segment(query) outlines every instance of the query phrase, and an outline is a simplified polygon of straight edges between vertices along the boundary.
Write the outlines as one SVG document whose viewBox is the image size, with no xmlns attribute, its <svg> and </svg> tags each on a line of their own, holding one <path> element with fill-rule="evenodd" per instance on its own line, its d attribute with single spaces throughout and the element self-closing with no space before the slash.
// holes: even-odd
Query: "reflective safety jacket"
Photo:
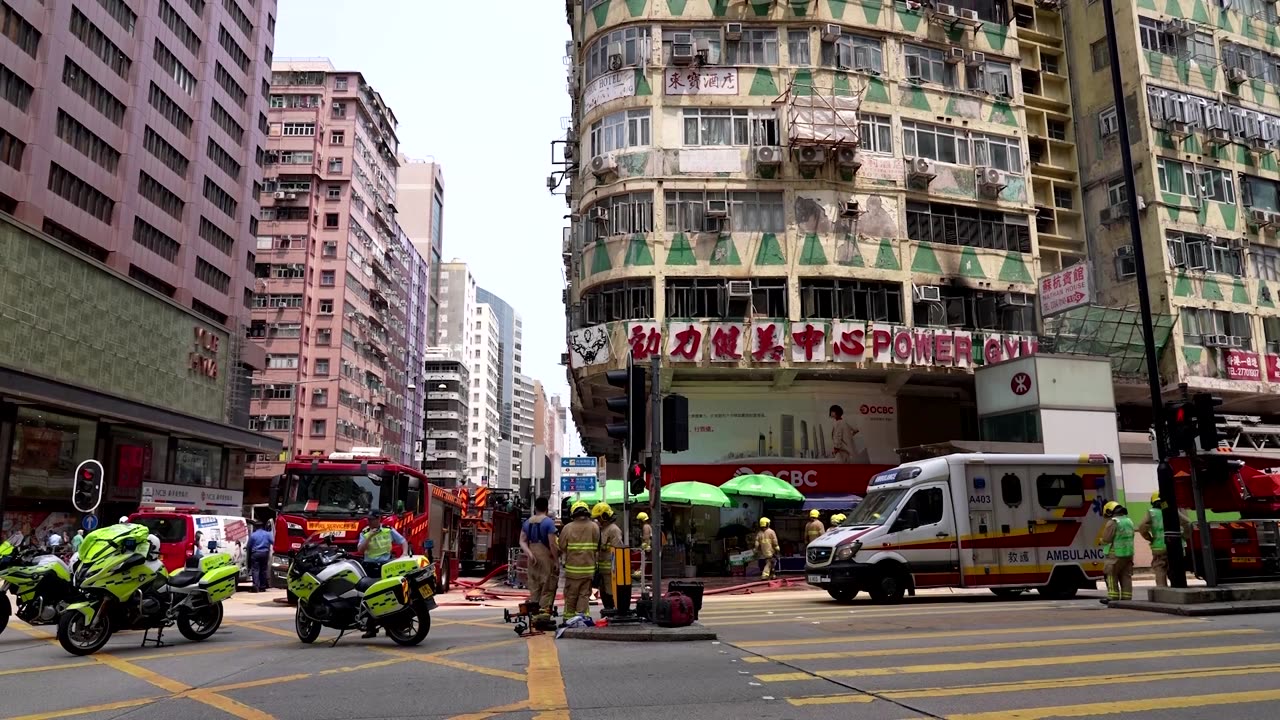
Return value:
<svg viewBox="0 0 1280 720">
<path fill-rule="evenodd" d="M 597 555 L 596 569 L 603 575 L 608 575 L 612 573 L 612 564 L 613 548 L 623 547 L 623 540 L 621 528 L 615 523 L 609 523 L 601 528 L 600 535 L 600 548 Z"/>
<path fill-rule="evenodd" d="M 591 577 L 595 574 L 597 555 L 600 545 L 600 528 L 594 521 L 581 517 L 565 525 L 559 534 L 559 547 L 564 557 L 565 577 Z"/>
<path fill-rule="evenodd" d="M 815 540 L 825 532 L 825 528 L 822 522 L 815 518 L 806 525 L 805 532 L 806 542 L 811 542 Z"/>
</svg>

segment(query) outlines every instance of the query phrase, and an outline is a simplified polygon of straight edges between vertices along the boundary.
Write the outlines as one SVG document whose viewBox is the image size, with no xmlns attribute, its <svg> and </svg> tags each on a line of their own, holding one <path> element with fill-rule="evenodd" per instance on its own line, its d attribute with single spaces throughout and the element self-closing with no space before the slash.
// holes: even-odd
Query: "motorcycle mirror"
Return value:
<svg viewBox="0 0 1280 720">
<path fill-rule="evenodd" d="M 25 537 L 21 532 L 14 532 L 7 540 L 8 543 L 15 548 L 21 546 L 24 541 Z"/>
</svg>

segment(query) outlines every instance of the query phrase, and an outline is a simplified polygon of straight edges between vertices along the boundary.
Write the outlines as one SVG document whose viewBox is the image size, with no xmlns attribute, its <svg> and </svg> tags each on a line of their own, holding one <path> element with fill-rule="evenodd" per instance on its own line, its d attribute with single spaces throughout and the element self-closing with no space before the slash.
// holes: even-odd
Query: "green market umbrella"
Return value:
<svg viewBox="0 0 1280 720">
<path fill-rule="evenodd" d="M 787 481 L 770 475 L 752 474 L 734 477 L 719 487 L 726 494 L 733 494 L 771 499 L 804 502 L 804 496 Z"/>
<path fill-rule="evenodd" d="M 705 483 L 693 481 L 673 483 L 672 485 L 661 487 L 661 498 L 663 502 L 681 503 L 697 506 L 720 507 L 730 507 L 733 503 L 719 487 Z"/>
<path fill-rule="evenodd" d="M 602 501 L 606 502 L 615 507 L 616 513 L 622 504 L 625 485 L 623 480 L 607 480 L 602 484 L 597 482 L 597 489 L 592 492 L 582 492 L 574 502 L 581 500 L 592 506 Z M 649 495 L 646 491 L 638 495 L 629 496 L 629 503 L 649 503 Z"/>
</svg>

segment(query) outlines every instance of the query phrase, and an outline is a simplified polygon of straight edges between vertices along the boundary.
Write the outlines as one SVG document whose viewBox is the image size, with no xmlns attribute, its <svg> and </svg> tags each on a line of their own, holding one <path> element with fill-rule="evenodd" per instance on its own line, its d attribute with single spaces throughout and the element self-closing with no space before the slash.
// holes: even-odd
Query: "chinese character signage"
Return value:
<svg viewBox="0 0 1280 720">
<path fill-rule="evenodd" d="M 1261 364 L 1257 353 L 1232 349 L 1225 352 L 1226 377 L 1230 380 L 1247 381 L 1262 381 Z M 1268 373 L 1270 376 L 1270 361 L 1269 363 Z"/>
<path fill-rule="evenodd" d="M 648 360 L 655 356 L 660 356 L 662 352 L 662 336 L 657 323 L 653 322 L 628 322 L 625 326 L 627 330 L 627 341 L 632 358 L 637 362 Z"/>
<path fill-rule="evenodd" d="M 756 363 L 773 363 L 780 362 L 783 358 L 785 349 L 783 345 L 788 325 L 785 321 L 764 321 L 751 325 L 751 359 Z"/>
<path fill-rule="evenodd" d="M 1042 317 L 1047 317 L 1080 306 L 1089 304 L 1092 296 L 1089 274 L 1085 263 L 1079 263 L 1061 271 L 1041 278 L 1039 285 L 1039 296 Z"/>
<path fill-rule="evenodd" d="M 1280 355 L 1266 354 L 1267 374 L 1267 380 L 1270 382 L 1280 382 Z"/>
<path fill-rule="evenodd" d="M 791 349 L 791 359 L 793 363 L 827 362 L 827 324 L 820 322 L 803 321 L 791 325 L 790 329 Z"/>
<path fill-rule="evenodd" d="M 742 359 L 745 346 L 745 326 L 740 323 L 710 323 L 708 327 L 710 344 L 708 348 L 710 362 L 729 362 L 736 363 Z"/>
<path fill-rule="evenodd" d="M 630 67 L 620 71 L 607 74 L 598 78 L 587 85 L 583 95 L 584 113 L 589 112 L 600 105 L 613 100 L 634 96 L 636 92 L 636 71 Z"/>
<path fill-rule="evenodd" d="M 731 68 L 674 68 L 664 71 L 665 95 L 738 95 L 738 70 Z"/>
<path fill-rule="evenodd" d="M 667 328 L 667 340 L 666 359 L 670 362 L 697 362 L 703 359 L 705 348 L 707 344 L 707 327 L 706 323 L 690 322 L 670 322 Z"/>
</svg>

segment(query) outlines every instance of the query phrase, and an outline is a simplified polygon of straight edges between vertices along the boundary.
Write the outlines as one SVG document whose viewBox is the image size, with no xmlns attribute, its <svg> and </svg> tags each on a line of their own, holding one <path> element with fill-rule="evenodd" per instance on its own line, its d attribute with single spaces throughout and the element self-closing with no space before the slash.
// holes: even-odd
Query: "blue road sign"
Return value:
<svg viewBox="0 0 1280 720">
<path fill-rule="evenodd" d="M 576 477 L 562 477 L 560 482 L 561 492 L 565 493 L 574 492 L 594 492 L 597 488 L 597 476 L 578 476 Z"/>
<path fill-rule="evenodd" d="M 597 466 L 597 461 L 595 457 L 561 457 L 561 468 L 578 467 L 589 467 L 593 468 Z"/>
<path fill-rule="evenodd" d="M 97 528 L 98 524 L 98 518 L 94 515 L 85 515 L 82 519 L 82 526 L 87 532 L 91 532 Z"/>
</svg>

